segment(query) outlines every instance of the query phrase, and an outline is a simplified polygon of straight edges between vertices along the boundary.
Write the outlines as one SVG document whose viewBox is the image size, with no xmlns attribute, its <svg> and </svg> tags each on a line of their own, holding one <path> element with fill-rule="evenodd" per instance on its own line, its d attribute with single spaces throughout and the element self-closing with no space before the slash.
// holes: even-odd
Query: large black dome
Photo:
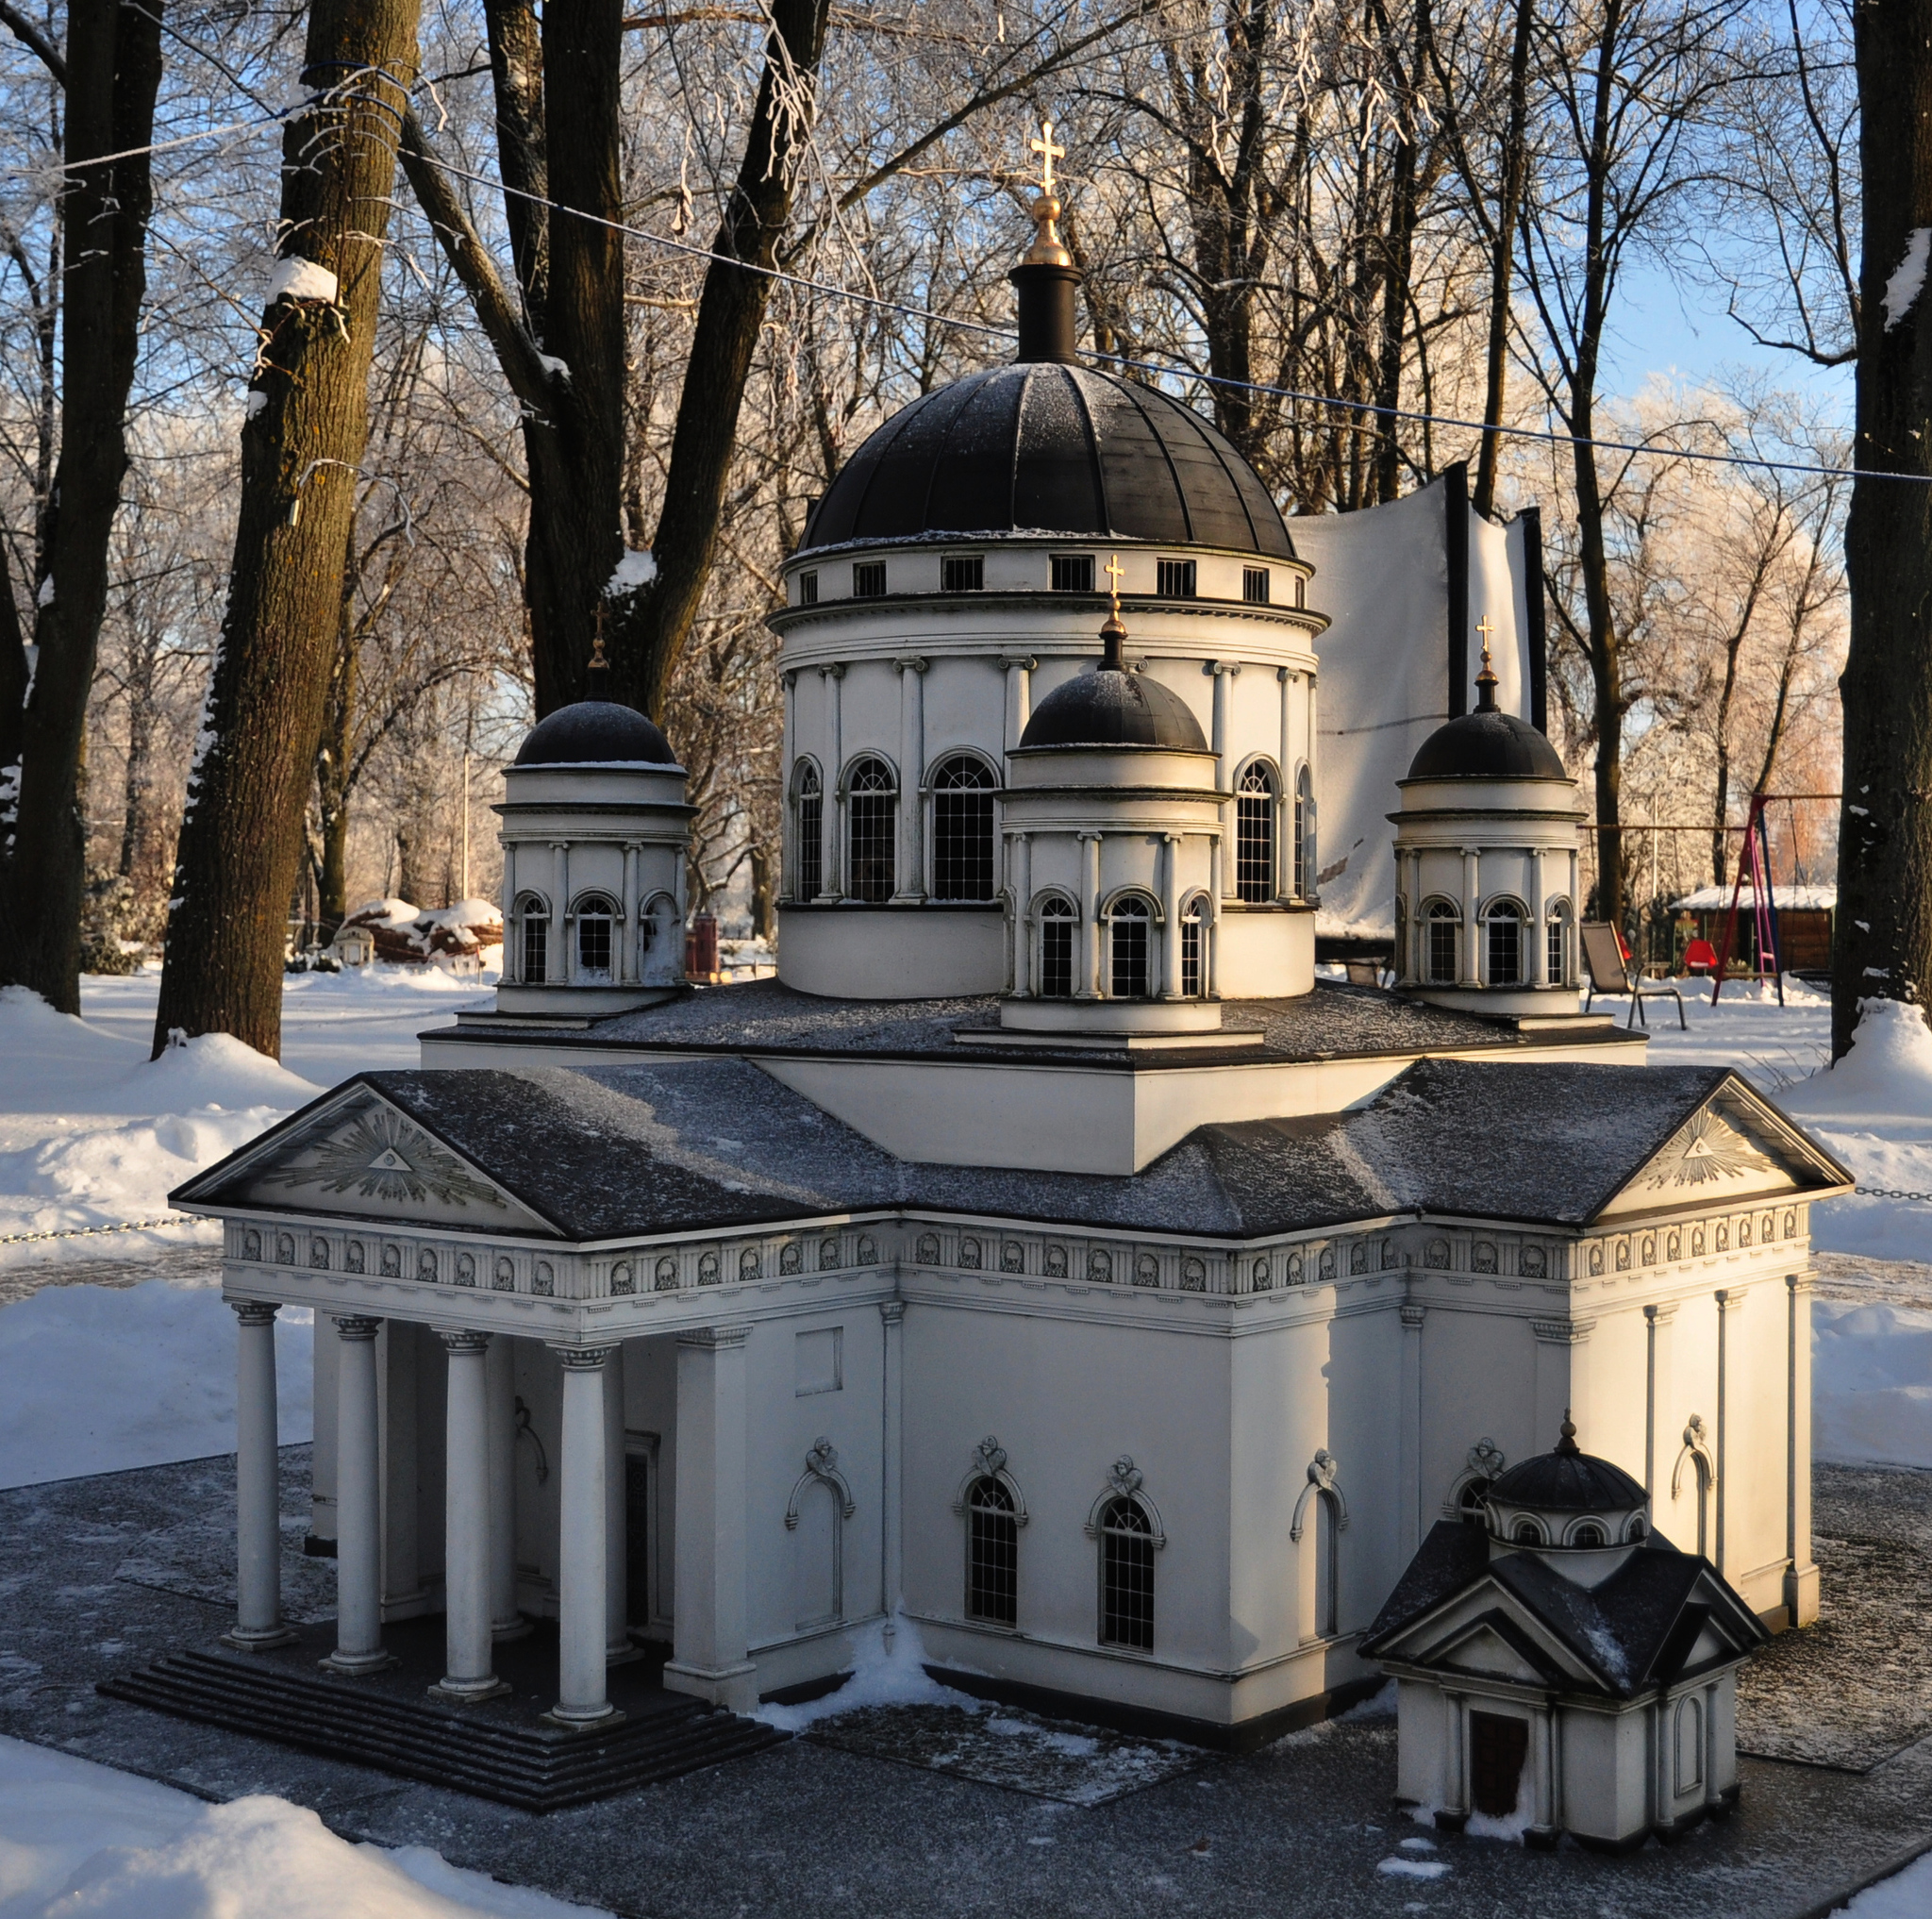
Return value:
<svg viewBox="0 0 1932 1919">
<path fill-rule="evenodd" d="M 1498 1506 L 1559 1511 L 1611 1512 L 1643 1507 L 1647 1498 L 1641 1484 L 1610 1461 L 1575 1450 L 1573 1443 L 1568 1451 L 1562 1448 L 1524 1460 L 1500 1476 L 1488 1489 L 1486 1498 Z"/>
<path fill-rule="evenodd" d="M 591 699 L 561 707 L 538 723 L 525 737 L 513 763 L 517 766 L 600 763 L 675 764 L 675 755 L 664 734 L 650 719 L 633 709 L 615 702 Z"/>
<path fill-rule="evenodd" d="M 1167 688 L 1141 675 L 1106 664 L 1061 684 L 1034 709 L 1020 742 L 1021 748 L 1091 746 L 1148 746 L 1206 753 L 1208 749 L 1198 722 L 1184 701 Z"/>
<path fill-rule="evenodd" d="M 964 536 L 1014 531 L 1215 546 L 1294 559 L 1287 526 L 1257 476 L 1224 436 L 1191 409 L 1154 389 L 1059 361 L 1030 361 L 970 375 L 911 403 L 871 435 L 841 469 L 810 520 L 802 552 L 849 542 L 936 535 Z"/>
<path fill-rule="evenodd" d="M 1535 778 L 1563 780 L 1569 777 L 1558 754 L 1544 734 L 1528 723 L 1492 707 L 1470 712 L 1441 726 L 1423 744 L 1412 760 L 1407 776 L 1409 779 L 1471 778 Z"/>
</svg>

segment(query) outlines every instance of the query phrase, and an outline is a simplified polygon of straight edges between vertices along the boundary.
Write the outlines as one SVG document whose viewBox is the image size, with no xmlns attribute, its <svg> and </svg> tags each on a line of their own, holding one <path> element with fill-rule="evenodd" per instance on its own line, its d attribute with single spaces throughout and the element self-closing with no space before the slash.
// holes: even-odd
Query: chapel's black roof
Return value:
<svg viewBox="0 0 1932 1919">
<path fill-rule="evenodd" d="M 648 717 L 629 707 L 608 700 L 589 699 L 559 708 L 539 722 L 525 737 L 513 763 L 517 766 L 600 763 L 675 764 L 675 755 L 663 732 Z"/>
<path fill-rule="evenodd" d="M 1033 361 L 971 374 L 909 404 L 872 434 L 841 470 L 809 521 L 801 552 L 858 541 L 1037 531 L 1073 536 L 1217 546 L 1291 559 L 1294 551 L 1282 516 L 1257 476 L 1225 438 L 1191 409 L 1156 389 L 1074 364 Z"/>
<path fill-rule="evenodd" d="M 1633 1176 L 1696 1106 L 1733 1077 L 1724 1070 L 1420 1061 L 1361 1108 L 1339 1114 L 1203 1126 L 1135 1176 L 1112 1176 L 912 1162 L 897 1159 L 740 1057 L 608 1065 L 374 1072 L 356 1078 L 399 1108 L 573 1242 L 712 1229 L 903 1206 L 1095 1227 L 1246 1238 L 1328 1227 L 1417 1210 L 1559 1226 L 1581 1225 Z M 203 1205 L 240 1200 L 249 1186 L 253 1145 L 183 1185 L 179 1195 Z M 340 1088 L 262 1138 L 335 1124 Z"/>
<path fill-rule="evenodd" d="M 1568 779 L 1568 774 L 1557 752 L 1544 734 L 1529 723 L 1491 706 L 1467 713 L 1441 726 L 1425 740 L 1412 759 L 1407 777 L 1413 780 L 1460 777 Z"/>
<path fill-rule="evenodd" d="M 1208 747 L 1197 719 L 1180 696 L 1144 675 L 1104 664 L 1062 683 L 1033 710 L 1020 743 L 1021 749 L 1094 745 L 1138 745 L 1206 753 Z"/>
<path fill-rule="evenodd" d="M 1744 1650 L 1764 1641 L 1764 1628 L 1705 1559 L 1683 1552 L 1656 1531 L 1595 1588 L 1584 1588 L 1557 1572 L 1533 1550 L 1515 1551 L 1492 1558 L 1485 1531 L 1459 1520 L 1442 1520 L 1432 1527 L 1357 1649 L 1364 1658 L 1378 1658 L 1402 1630 L 1480 1580 L 1491 1579 L 1547 1627 L 1596 1679 L 1598 1690 L 1614 1697 L 1628 1697 L 1651 1685 L 1671 1682 L 1684 1668 L 1703 1624 L 1716 1612 L 1723 1636 Z M 1701 1577 L 1707 1574 L 1717 1607 L 1694 1599 Z M 1535 1648 L 1517 1648 L 1535 1659 Z"/>
<path fill-rule="evenodd" d="M 1611 1461 L 1576 1450 L 1573 1443 L 1526 1459 L 1506 1471 L 1488 1489 L 1487 1496 L 1499 1505 L 1561 1511 L 1604 1512 L 1626 1510 L 1645 1505 L 1646 1495 L 1641 1485 Z"/>
</svg>

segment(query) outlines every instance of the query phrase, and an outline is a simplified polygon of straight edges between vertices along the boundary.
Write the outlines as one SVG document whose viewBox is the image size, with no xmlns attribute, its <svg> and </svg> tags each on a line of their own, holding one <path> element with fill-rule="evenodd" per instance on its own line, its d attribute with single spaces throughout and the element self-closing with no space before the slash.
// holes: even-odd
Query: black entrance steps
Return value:
<svg viewBox="0 0 1932 1919">
<path fill-rule="evenodd" d="M 540 1723 L 525 1700 L 458 1709 L 425 1697 L 419 1681 L 385 1674 L 386 1685 L 300 1670 L 286 1659 L 222 1650 L 196 1650 L 172 1655 L 141 1671 L 99 1682 L 101 1694 L 195 1721 L 539 1812 L 574 1806 L 764 1750 L 791 1735 L 655 1686 L 625 1686 L 625 1717 L 608 1728 L 574 1732 Z"/>
</svg>

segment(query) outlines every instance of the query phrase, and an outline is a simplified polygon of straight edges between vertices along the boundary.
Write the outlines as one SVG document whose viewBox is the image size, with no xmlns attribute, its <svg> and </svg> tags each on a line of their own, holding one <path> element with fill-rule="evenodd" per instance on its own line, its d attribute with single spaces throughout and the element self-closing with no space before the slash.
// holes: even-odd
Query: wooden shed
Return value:
<svg viewBox="0 0 1932 1919">
<path fill-rule="evenodd" d="M 1825 972 L 1830 967 L 1836 903 L 1835 886 L 1794 884 L 1772 887 L 1782 962 L 1786 972 Z M 1681 972 L 1683 952 L 1692 939 L 1703 939 L 1722 952 L 1725 920 L 1731 904 L 1732 885 L 1707 886 L 1674 902 L 1677 968 Z M 1748 880 L 1740 891 L 1732 970 L 1757 971 L 1757 960 L 1754 890 Z"/>
</svg>

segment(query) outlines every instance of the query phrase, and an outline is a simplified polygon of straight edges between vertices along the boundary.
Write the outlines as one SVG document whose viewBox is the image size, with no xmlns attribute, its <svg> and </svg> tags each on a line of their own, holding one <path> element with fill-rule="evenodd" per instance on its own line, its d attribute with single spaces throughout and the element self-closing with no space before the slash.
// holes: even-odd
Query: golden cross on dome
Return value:
<svg viewBox="0 0 1932 1919">
<path fill-rule="evenodd" d="M 1113 610 L 1118 614 L 1119 605 L 1119 581 L 1124 570 L 1120 566 L 1117 554 L 1110 558 L 1109 564 L 1102 570 L 1109 576 Z"/>
<path fill-rule="evenodd" d="M 1491 638 L 1494 630 L 1487 612 L 1483 619 L 1478 623 L 1476 630 L 1482 639 L 1482 653 L 1483 662 L 1486 669 L 1491 663 Z"/>
<path fill-rule="evenodd" d="M 1066 149 L 1053 142 L 1053 124 L 1049 119 L 1041 122 L 1041 137 L 1029 142 L 1029 150 L 1041 156 L 1042 166 L 1041 184 L 1042 192 L 1050 194 L 1055 187 L 1054 160 L 1066 156 Z"/>
</svg>

